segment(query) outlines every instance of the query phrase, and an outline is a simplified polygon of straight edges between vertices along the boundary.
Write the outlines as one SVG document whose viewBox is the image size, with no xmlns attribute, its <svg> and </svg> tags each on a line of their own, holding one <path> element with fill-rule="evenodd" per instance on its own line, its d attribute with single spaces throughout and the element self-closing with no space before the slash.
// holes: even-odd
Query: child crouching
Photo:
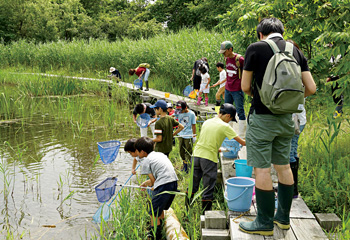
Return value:
<svg viewBox="0 0 350 240">
<path fill-rule="evenodd" d="M 150 178 L 142 183 L 140 187 L 153 187 L 154 191 L 152 199 L 152 203 L 149 212 L 151 219 L 151 227 L 150 231 L 147 235 L 148 239 L 154 239 L 154 233 L 151 233 L 155 223 L 157 226 L 156 234 L 156 239 L 161 239 L 161 222 L 164 218 L 164 210 L 168 210 L 172 203 L 174 199 L 175 195 L 166 193 L 160 194 L 165 191 L 177 191 L 177 184 L 178 178 L 176 174 L 172 164 L 166 155 L 162 153 L 153 151 L 154 147 L 154 143 L 151 138 L 145 137 L 140 137 L 135 143 L 136 153 L 141 160 L 141 175 L 146 175 Z"/>
</svg>

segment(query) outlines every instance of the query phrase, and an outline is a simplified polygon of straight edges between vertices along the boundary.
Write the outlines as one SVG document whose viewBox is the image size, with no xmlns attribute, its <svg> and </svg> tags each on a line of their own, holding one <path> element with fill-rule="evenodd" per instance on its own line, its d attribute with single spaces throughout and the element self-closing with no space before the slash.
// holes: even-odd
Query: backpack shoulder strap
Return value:
<svg viewBox="0 0 350 240">
<path fill-rule="evenodd" d="M 237 68 L 238 68 L 239 78 L 240 79 L 241 79 L 241 75 L 242 75 L 241 71 L 240 64 L 239 60 L 241 56 L 240 54 L 236 54 L 235 60 Z"/>
<path fill-rule="evenodd" d="M 240 64 L 239 60 L 241 56 L 240 54 L 236 54 L 235 60 L 236 64 L 237 67 L 240 68 Z"/>
<path fill-rule="evenodd" d="M 280 50 L 276 43 L 272 40 L 268 39 L 264 40 L 263 41 L 267 43 L 268 43 L 268 44 L 271 48 L 274 53 L 274 54 L 278 52 L 280 52 Z"/>
<path fill-rule="evenodd" d="M 292 57 L 293 55 L 293 49 L 294 45 L 292 43 L 288 42 L 286 42 L 285 51 L 286 52 L 288 52 Z"/>
</svg>

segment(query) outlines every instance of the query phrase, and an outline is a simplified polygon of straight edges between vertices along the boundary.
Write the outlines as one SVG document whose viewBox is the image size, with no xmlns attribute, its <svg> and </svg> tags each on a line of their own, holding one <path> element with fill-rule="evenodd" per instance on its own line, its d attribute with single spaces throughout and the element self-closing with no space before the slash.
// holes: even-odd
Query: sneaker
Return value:
<svg viewBox="0 0 350 240">
<path fill-rule="evenodd" d="M 143 91 L 149 91 L 149 89 L 147 88 Z"/>
</svg>

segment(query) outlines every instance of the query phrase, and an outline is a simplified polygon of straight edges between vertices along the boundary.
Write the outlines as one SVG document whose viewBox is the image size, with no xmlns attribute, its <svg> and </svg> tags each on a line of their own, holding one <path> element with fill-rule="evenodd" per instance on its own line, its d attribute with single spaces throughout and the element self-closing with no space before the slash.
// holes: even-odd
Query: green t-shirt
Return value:
<svg viewBox="0 0 350 240">
<path fill-rule="evenodd" d="M 207 159 L 216 163 L 219 161 L 217 157 L 218 151 L 222 144 L 225 138 L 232 139 L 238 136 L 231 126 L 227 123 L 222 120 L 218 117 L 215 117 L 204 122 L 200 133 L 199 139 L 194 149 L 193 156 Z"/>
<path fill-rule="evenodd" d="M 162 135 L 162 142 L 157 142 L 155 147 L 155 151 L 158 152 L 167 153 L 171 152 L 172 148 L 173 140 L 173 127 L 179 126 L 179 122 L 174 119 L 175 118 L 168 116 L 164 116 L 166 117 L 161 117 L 155 124 L 155 132 L 154 130 L 155 135 Z"/>
</svg>

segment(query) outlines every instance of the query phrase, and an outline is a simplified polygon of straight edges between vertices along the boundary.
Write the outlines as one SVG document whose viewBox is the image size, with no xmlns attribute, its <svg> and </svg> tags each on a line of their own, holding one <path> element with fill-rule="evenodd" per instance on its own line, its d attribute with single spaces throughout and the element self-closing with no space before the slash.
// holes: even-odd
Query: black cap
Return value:
<svg viewBox="0 0 350 240">
<path fill-rule="evenodd" d="M 178 101 L 176 104 L 176 108 L 178 109 L 185 110 L 188 106 L 186 102 L 182 100 Z"/>
<path fill-rule="evenodd" d="M 219 113 L 224 114 L 230 114 L 232 118 L 232 121 L 238 122 L 237 121 L 235 118 L 236 114 L 236 109 L 232 104 L 228 103 L 223 103 L 225 104 L 221 105 Z"/>
</svg>

